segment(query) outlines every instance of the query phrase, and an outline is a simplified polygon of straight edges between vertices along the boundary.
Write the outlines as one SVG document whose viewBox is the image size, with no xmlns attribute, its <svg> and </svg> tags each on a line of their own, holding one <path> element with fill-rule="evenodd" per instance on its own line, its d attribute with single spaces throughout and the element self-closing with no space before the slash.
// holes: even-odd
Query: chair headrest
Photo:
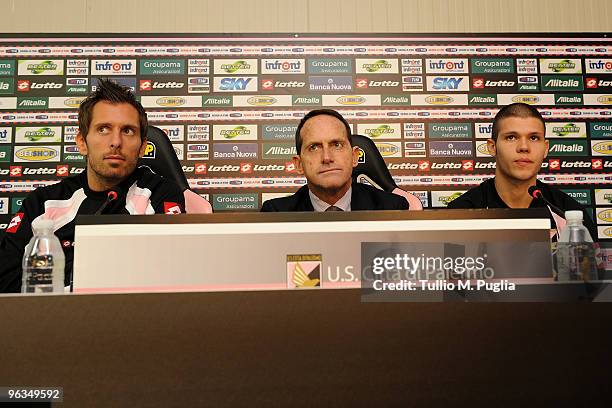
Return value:
<svg viewBox="0 0 612 408">
<path fill-rule="evenodd" d="M 360 155 L 357 166 L 353 169 L 352 176 L 354 181 L 359 182 L 367 181 L 366 182 L 375 185 L 386 191 L 391 192 L 398 187 L 392 177 L 382 156 L 373 141 L 369 138 L 362 135 L 354 134 L 352 137 L 353 145 L 359 147 L 360 151 Z"/>
<path fill-rule="evenodd" d="M 176 183 L 184 190 L 189 188 L 188 182 L 182 169 L 182 166 L 177 157 L 173 147 L 165 133 L 161 129 L 154 126 L 149 126 L 147 133 L 147 145 L 144 156 L 138 160 L 138 166 L 147 166 L 155 173 Z"/>
</svg>

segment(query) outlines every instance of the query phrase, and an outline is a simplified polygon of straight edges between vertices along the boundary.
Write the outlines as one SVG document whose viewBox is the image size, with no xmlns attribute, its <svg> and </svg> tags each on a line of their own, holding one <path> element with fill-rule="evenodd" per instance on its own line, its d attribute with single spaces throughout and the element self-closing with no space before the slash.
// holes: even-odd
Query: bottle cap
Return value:
<svg viewBox="0 0 612 408">
<path fill-rule="evenodd" d="M 32 228 L 36 231 L 54 230 L 53 229 L 54 224 L 53 220 L 44 218 L 40 218 L 35 220 L 32 224 Z"/>
<path fill-rule="evenodd" d="M 583 212 L 580 210 L 570 210 L 565 212 L 565 218 L 567 222 L 574 221 L 580 221 L 580 223 L 583 219 Z"/>
</svg>

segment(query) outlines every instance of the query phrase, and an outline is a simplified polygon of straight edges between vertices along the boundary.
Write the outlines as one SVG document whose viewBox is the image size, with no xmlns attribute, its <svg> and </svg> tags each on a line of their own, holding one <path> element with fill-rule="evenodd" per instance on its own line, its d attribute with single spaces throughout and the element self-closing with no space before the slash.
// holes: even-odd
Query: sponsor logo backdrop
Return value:
<svg viewBox="0 0 612 408">
<path fill-rule="evenodd" d="M 485 148 L 493 117 L 501 105 L 522 101 L 536 106 L 543 114 L 552 149 L 541 170 L 541 180 L 559 186 L 590 208 L 599 227 L 599 239 L 612 239 L 609 214 L 612 177 L 612 42 L 603 36 L 586 41 L 577 37 L 491 38 L 487 37 L 430 39 L 415 37 L 284 37 L 194 37 L 176 38 L 123 36 L 107 39 L 91 34 L 85 39 L 37 35 L 37 40 L 5 36 L 0 48 L 0 225 L 3 229 L 29 191 L 83 171 L 85 164 L 75 145 L 78 103 L 97 85 L 98 78 L 107 77 L 131 88 L 147 110 L 150 122 L 166 131 L 194 191 L 209 198 L 216 211 L 255 211 L 266 198 L 292 193 L 306 181 L 297 175 L 290 158 L 295 152 L 293 137 L 298 120 L 311 109 L 330 106 L 345 115 L 354 131 L 374 139 L 398 185 L 420 196 L 426 208 L 443 208 L 450 199 L 494 174 L 494 160 Z"/>
</svg>

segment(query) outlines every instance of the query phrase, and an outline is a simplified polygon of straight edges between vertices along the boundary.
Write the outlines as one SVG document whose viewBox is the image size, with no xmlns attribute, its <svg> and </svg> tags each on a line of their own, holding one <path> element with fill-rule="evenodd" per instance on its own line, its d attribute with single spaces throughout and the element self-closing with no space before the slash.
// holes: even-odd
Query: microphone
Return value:
<svg viewBox="0 0 612 408">
<path fill-rule="evenodd" d="M 552 209 L 555 213 L 563 218 L 565 218 L 564 212 L 559 208 L 553 204 L 548 200 L 544 197 L 541 191 L 538 187 L 534 185 L 529 187 L 528 192 L 534 199 L 540 199 Z"/>
<path fill-rule="evenodd" d="M 95 215 L 99 215 L 108 207 L 111 202 L 115 201 L 118 197 L 118 193 L 114 190 L 110 190 L 107 194 L 107 198 L 106 200 L 102 205 L 94 214 Z"/>
</svg>

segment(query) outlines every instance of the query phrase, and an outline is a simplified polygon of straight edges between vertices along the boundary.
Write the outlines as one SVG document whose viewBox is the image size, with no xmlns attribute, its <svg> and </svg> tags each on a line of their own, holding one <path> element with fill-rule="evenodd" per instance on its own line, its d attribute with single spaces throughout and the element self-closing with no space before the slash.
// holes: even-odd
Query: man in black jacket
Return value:
<svg viewBox="0 0 612 408">
<path fill-rule="evenodd" d="M 39 219 L 49 219 L 53 221 L 53 230 L 60 240 L 66 257 L 65 272 L 65 287 L 71 284 L 75 219 L 78 214 L 176 214 L 184 212 L 183 190 L 176 184 L 153 173 L 147 168 L 136 168 L 138 158 L 143 155 L 146 145 L 147 116 L 144 110 L 129 90 L 110 81 L 101 80 L 96 91 L 83 101 L 79 108 L 79 132 L 76 140 L 80 151 L 87 159 L 86 171 L 76 176 L 67 178 L 56 184 L 36 189 L 24 199 L 22 206 L 10 222 L 0 246 L 0 292 L 20 292 L 22 280 L 21 262 L 25 248 L 33 234 L 32 224 L 36 224 Z"/>
<path fill-rule="evenodd" d="M 296 143 L 297 155 L 292 158 L 298 172 L 306 177 L 307 185 L 303 186 L 292 196 L 274 199 L 266 201 L 261 208 L 262 212 L 317 211 L 343 211 L 408 209 L 408 203 L 403 197 L 377 189 L 367 185 L 352 182 L 352 169 L 357 165 L 358 149 L 352 145 L 350 126 L 338 112 L 328 109 L 320 109 L 309 112 L 300 122 L 296 131 Z"/>
<path fill-rule="evenodd" d="M 548 208 L 554 234 L 565 226 L 564 214 L 558 214 L 542 200 L 532 198 L 528 191 L 529 187 L 536 186 L 547 200 L 562 211 L 573 210 L 584 210 L 582 205 L 558 189 L 537 180 L 537 175 L 548 152 L 549 143 L 545 138 L 545 123 L 537 109 L 524 103 L 515 103 L 501 108 L 493 121 L 492 138 L 487 141 L 489 151 L 496 159 L 495 177 L 487 180 L 449 203 L 447 207 L 451 209 L 488 208 Z M 593 239 L 597 240 L 596 229 L 588 214 L 584 211 L 584 225 L 588 228 Z"/>
</svg>

